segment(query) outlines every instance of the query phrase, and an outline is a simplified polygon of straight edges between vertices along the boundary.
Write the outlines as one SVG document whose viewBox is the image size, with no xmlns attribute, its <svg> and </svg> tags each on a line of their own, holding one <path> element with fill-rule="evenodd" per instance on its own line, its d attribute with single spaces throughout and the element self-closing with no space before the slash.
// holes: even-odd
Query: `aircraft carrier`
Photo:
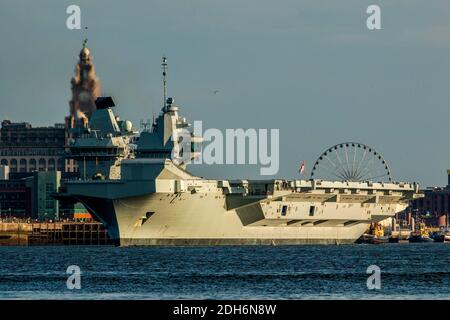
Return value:
<svg viewBox="0 0 450 320">
<path fill-rule="evenodd" d="M 96 99 L 97 106 L 84 133 L 69 143 L 70 157 L 77 160 L 82 178 L 78 180 L 66 181 L 57 197 L 62 200 L 83 203 L 89 212 L 106 226 L 110 237 L 116 245 L 124 246 L 137 245 L 270 245 L 293 244 L 347 244 L 355 242 L 368 228 L 371 223 L 381 221 L 405 209 L 409 201 L 420 196 L 418 183 L 408 183 L 357 181 L 326 181 L 318 179 L 300 180 L 271 179 L 267 180 L 216 180 L 200 178 L 188 172 L 185 165 L 175 163 L 171 158 L 172 150 L 179 147 L 177 139 L 173 139 L 182 129 L 190 127 L 188 121 L 179 115 L 179 109 L 172 98 L 167 98 L 164 89 L 164 103 L 161 112 L 151 125 L 137 136 L 128 121 L 120 121 L 113 113 L 114 103 L 110 97 Z M 201 143 L 201 138 L 192 135 L 193 144 Z M 198 156 L 193 151 L 192 158 Z"/>
</svg>

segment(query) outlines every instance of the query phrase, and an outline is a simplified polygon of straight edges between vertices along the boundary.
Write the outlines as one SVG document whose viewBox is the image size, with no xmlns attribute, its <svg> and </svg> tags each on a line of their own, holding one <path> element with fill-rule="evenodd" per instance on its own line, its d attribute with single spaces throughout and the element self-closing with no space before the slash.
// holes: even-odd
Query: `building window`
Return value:
<svg viewBox="0 0 450 320">
<path fill-rule="evenodd" d="M 29 165 L 29 170 L 30 172 L 35 171 L 36 171 L 37 167 L 36 166 L 36 159 L 32 158 L 31 160 L 30 158 Z"/>
<path fill-rule="evenodd" d="M 11 159 L 10 164 L 10 171 L 13 172 L 17 172 L 17 160 L 15 159 Z"/>
<path fill-rule="evenodd" d="M 48 171 L 55 171 L 56 167 L 56 164 L 55 159 L 51 158 L 53 159 L 49 159 L 48 164 Z"/>
<path fill-rule="evenodd" d="M 41 171 L 46 171 L 46 163 L 45 159 L 41 158 L 40 160 L 39 158 L 39 165 L 38 170 Z"/>
<path fill-rule="evenodd" d="M 20 159 L 19 166 L 19 172 L 27 172 L 27 160 L 25 159 Z"/>
<path fill-rule="evenodd" d="M 60 171 L 65 171 L 64 164 L 64 160 L 62 158 L 58 158 L 57 163 L 57 170 Z"/>
</svg>

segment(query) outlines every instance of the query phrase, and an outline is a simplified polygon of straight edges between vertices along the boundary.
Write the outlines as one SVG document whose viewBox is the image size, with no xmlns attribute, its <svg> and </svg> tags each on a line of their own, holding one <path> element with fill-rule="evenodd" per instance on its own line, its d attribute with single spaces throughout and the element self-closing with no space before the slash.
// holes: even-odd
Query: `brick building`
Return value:
<svg viewBox="0 0 450 320">
<path fill-rule="evenodd" d="M 450 211 L 450 170 L 447 171 L 448 179 L 448 185 L 445 187 L 437 187 L 429 188 L 422 190 L 424 197 L 416 200 L 412 201 L 410 206 L 407 210 L 414 216 L 422 217 L 427 220 L 427 224 L 432 225 L 436 225 L 441 224 L 446 221 L 449 215 Z"/>
</svg>

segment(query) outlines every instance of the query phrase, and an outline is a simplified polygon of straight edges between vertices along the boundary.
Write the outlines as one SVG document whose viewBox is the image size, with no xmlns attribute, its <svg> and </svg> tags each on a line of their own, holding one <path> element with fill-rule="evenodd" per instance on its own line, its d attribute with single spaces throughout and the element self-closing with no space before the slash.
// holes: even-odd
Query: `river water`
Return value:
<svg viewBox="0 0 450 320">
<path fill-rule="evenodd" d="M 439 299 L 450 299 L 450 244 L 438 243 L 359 245 L 331 246 L 258 246 L 224 247 L 132 247 L 125 248 L 104 246 L 89 247 L 73 246 L 15 247 L 0 247 L 0 299 L 418 299 L 422 298 Z M 378 266 L 381 270 L 380 281 L 381 289 L 368 290 L 366 269 L 372 265 Z M 68 289 L 67 280 L 70 275 L 66 273 L 68 266 L 78 266 L 81 271 L 80 280 L 80 289 Z"/>
</svg>

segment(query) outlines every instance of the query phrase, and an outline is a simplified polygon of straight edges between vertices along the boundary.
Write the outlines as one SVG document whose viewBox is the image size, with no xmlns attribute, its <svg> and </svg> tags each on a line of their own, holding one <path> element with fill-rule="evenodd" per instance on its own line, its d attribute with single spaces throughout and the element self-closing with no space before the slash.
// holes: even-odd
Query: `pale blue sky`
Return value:
<svg viewBox="0 0 450 320">
<path fill-rule="evenodd" d="M 114 97 L 120 117 L 132 120 L 137 126 L 141 118 L 150 118 L 153 111 L 159 111 L 161 98 L 161 55 L 166 54 L 169 60 L 169 90 L 189 120 L 203 120 L 204 128 L 280 128 L 280 177 L 298 177 L 297 169 L 300 162 L 306 159 L 308 172 L 312 162 L 327 147 L 347 140 L 364 142 L 378 149 L 388 161 L 396 180 L 417 181 L 427 185 L 446 185 L 446 169 L 450 167 L 450 3 L 446 1 L 395 0 L 387 1 L 342 0 L 338 1 L 199 0 L 185 1 L 41 1 L 1 0 L 0 8 L 0 119 L 31 122 L 35 125 L 46 125 L 61 122 L 67 113 L 70 94 L 70 81 L 83 38 L 88 36 L 103 93 Z M 212 177 L 257 177 L 260 168 L 254 166 L 194 167 L 193 172 Z M 82 8 L 82 26 L 89 30 L 66 30 L 66 6 L 77 3 Z M 382 31 L 368 31 L 365 22 L 367 5 L 379 4 L 382 11 Z"/>
</svg>

